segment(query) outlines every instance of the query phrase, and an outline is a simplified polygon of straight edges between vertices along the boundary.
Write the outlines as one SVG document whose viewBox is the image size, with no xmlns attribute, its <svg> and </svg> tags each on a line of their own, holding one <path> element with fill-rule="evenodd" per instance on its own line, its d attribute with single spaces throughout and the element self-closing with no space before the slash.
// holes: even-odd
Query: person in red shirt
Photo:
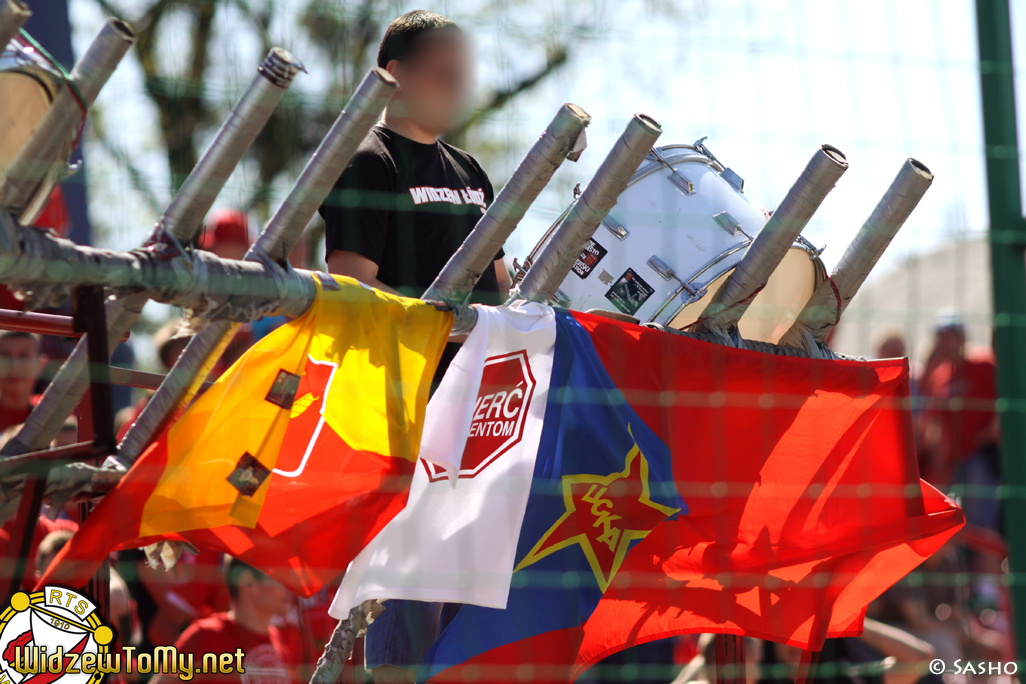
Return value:
<svg viewBox="0 0 1026 684">
<path fill-rule="evenodd" d="M 920 389 L 925 400 L 924 425 L 921 434 L 930 469 L 927 475 L 940 485 L 954 484 L 960 491 L 960 501 L 968 523 L 1001 532 L 1001 509 L 998 489 L 1001 482 L 1000 446 L 1000 427 L 995 405 L 997 395 L 995 362 L 990 351 L 966 351 L 965 325 L 957 315 L 943 312 L 938 317 L 935 333 L 935 347 L 924 369 Z M 974 589 L 974 600 L 980 605 L 992 606 L 1000 604 L 1000 593 L 996 583 L 984 579 L 988 574 L 997 577 L 1000 573 L 1000 558 L 983 553 L 974 563 L 981 576 Z"/>
<path fill-rule="evenodd" d="M 196 620 L 184 631 L 174 645 L 179 653 L 193 653 L 195 668 L 200 668 L 205 653 L 234 653 L 241 648 L 243 673 L 221 674 L 195 674 L 194 684 L 236 682 L 243 684 L 291 684 L 298 681 L 294 675 L 298 662 L 299 645 L 272 624 L 275 618 L 287 612 L 292 604 L 292 595 L 284 587 L 252 567 L 232 558 L 226 566 L 225 574 L 232 608 L 227 612 Z M 174 675 L 160 675 L 151 679 L 151 684 L 170 684 L 178 678 Z"/>
<path fill-rule="evenodd" d="M 966 483 L 982 463 L 992 472 L 984 484 L 997 484 L 999 474 L 997 456 L 999 429 L 995 403 L 997 398 L 995 362 L 990 351 L 967 352 L 964 324 L 956 314 L 939 314 L 935 335 L 935 347 L 926 364 L 920 385 L 926 406 L 925 448 L 932 454 L 932 475 L 939 484 Z M 965 514 L 971 521 L 996 530 L 996 502 L 985 520 L 972 520 L 968 507 Z"/>
<path fill-rule="evenodd" d="M 78 530 L 78 525 L 73 521 L 61 518 L 51 521 L 44 515 L 38 518 L 30 545 L 22 577 L 21 588 L 25 591 L 31 591 L 38 579 L 36 561 L 39 548 L 46 537 L 55 531 L 66 530 L 73 532 Z M 14 536 L 15 527 L 22 522 L 16 516 L 7 520 L 0 528 L 0 558 L 6 558 L 13 553 L 10 544 L 11 537 Z"/>
<path fill-rule="evenodd" d="M 38 336 L 28 332 L 6 331 L 0 334 L 0 431 L 22 423 L 27 419 L 37 399 L 33 394 L 35 385 L 46 363 L 46 359 L 41 350 L 41 342 Z"/>
</svg>

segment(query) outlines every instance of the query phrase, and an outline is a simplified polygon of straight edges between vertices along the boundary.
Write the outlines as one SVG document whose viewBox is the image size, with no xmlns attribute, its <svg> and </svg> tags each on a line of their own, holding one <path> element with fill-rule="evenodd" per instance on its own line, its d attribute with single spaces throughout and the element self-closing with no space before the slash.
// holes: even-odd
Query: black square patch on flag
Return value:
<svg viewBox="0 0 1026 684">
<path fill-rule="evenodd" d="M 251 497 L 270 474 L 270 470 L 249 453 L 245 452 L 226 480 L 244 496 Z"/>
<path fill-rule="evenodd" d="M 269 402 L 289 411 L 294 401 L 300 382 L 300 375 L 295 374 L 281 369 L 275 379 L 265 399 Z"/>
</svg>

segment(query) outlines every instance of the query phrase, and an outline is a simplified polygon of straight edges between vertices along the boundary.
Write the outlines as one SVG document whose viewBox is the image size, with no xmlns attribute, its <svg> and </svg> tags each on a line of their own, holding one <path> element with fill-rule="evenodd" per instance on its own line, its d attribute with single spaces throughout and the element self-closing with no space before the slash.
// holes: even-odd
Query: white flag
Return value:
<svg viewBox="0 0 1026 684">
<path fill-rule="evenodd" d="M 376 598 L 470 603 L 501 609 L 506 607 L 521 524 L 530 491 L 546 406 L 556 332 L 554 310 L 541 304 L 525 303 L 506 309 L 478 307 L 478 321 L 429 403 L 418 463 L 407 505 L 351 563 L 328 613 L 340 620 L 363 601 Z"/>
</svg>

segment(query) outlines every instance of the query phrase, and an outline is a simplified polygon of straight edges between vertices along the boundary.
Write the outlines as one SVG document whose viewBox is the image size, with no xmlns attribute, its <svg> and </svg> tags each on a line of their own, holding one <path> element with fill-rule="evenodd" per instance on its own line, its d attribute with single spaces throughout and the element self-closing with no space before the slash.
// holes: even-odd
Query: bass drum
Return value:
<svg viewBox="0 0 1026 684">
<path fill-rule="evenodd" d="M 815 250 L 803 244 L 791 248 L 771 276 L 763 290 L 756 296 L 738 324 L 741 336 L 746 339 L 776 343 L 787 332 L 818 285 L 826 279 L 827 273 Z M 684 329 L 694 324 L 716 291 L 729 277 L 732 268 L 709 285 L 707 294 L 697 301 L 683 308 L 670 322 L 670 326 L 679 329 Z"/>
<path fill-rule="evenodd" d="M 730 169 L 724 167 L 700 141 L 692 145 L 671 145 L 654 149 L 627 186 L 558 289 L 555 304 L 578 311 L 597 309 L 633 316 L 643 323 L 649 322 L 684 328 L 694 323 L 717 288 L 726 280 L 766 221 L 768 215 L 743 193 L 743 181 Z M 826 277 L 816 249 L 800 238 L 740 322 L 741 334 L 748 339 L 776 342 L 788 328 L 819 282 Z M 527 269 L 562 220 L 562 216 L 548 231 L 524 262 Z"/>
<path fill-rule="evenodd" d="M 10 42 L 0 56 L 0 174 L 4 171 L 22 147 L 51 104 L 59 89 L 65 82 L 64 74 L 47 57 L 19 36 Z"/>
</svg>

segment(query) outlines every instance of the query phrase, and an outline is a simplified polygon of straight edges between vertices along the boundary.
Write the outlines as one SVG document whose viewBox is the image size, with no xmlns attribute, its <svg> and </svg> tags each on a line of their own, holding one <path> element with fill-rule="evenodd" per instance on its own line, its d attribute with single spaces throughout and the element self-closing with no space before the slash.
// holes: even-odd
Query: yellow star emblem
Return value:
<svg viewBox="0 0 1026 684">
<path fill-rule="evenodd" d="M 606 590 L 622 563 L 632 541 L 646 537 L 656 525 L 680 510 L 662 505 L 650 499 L 648 462 L 635 441 L 633 448 L 627 453 L 624 471 L 604 476 L 588 474 L 565 475 L 562 479 L 563 496 L 566 510 L 514 569 L 518 571 L 557 551 L 577 544 L 581 546 L 601 590 Z"/>
</svg>

